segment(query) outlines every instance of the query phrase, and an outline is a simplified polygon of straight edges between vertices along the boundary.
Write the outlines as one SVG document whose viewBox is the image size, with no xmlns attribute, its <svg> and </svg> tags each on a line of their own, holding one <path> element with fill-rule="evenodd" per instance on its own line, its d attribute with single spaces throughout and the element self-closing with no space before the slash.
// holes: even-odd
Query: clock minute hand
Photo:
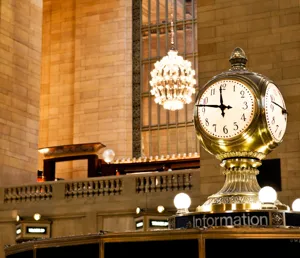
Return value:
<svg viewBox="0 0 300 258">
<path fill-rule="evenodd" d="M 198 104 L 195 106 L 204 107 L 208 107 L 217 108 L 221 108 L 221 106 L 219 105 L 210 105 L 202 104 Z"/>
<path fill-rule="evenodd" d="M 220 104 L 222 107 L 223 103 L 222 91 L 222 87 L 221 85 L 219 89 L 220 93 Z"/>
<path fill-rule="evenodd" d="M 275 102 L 273 101 L 271 101 L 272 103 L 276 105 L 282 109 L 282 114 L 288 114 L 287 110 Z"/>
</svg>

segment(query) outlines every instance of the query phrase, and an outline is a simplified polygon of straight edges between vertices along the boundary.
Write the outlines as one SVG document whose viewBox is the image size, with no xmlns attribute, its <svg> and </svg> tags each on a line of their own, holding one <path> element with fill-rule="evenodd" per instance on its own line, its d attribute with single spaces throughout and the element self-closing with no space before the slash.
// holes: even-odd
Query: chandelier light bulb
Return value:
<svg viewBox="0 0 300 258">
<path fill-rule="evenodd" d="M 180 193 L 176 195 L 174 199 L 174 204 L 177 209 L 177 214 L 187 213 L 189 212 L 188 209 L 190 207 L 191 203 L 191 198 L 185 193 Z"/>
<path fill-rule="evenodd" d="M 292 210 L 298 212 L 300 212 L 300 198 L 297 199 L 296 198 L 292 204 Z"/>
<path fill-rule="evenodd" d="M 277 199 L 277 194 L 275 190 L 271 187 L 270 186 L 266 186 L 260 189 L 258 196 L 261 203 L 274 203 Z"/>
</svg>

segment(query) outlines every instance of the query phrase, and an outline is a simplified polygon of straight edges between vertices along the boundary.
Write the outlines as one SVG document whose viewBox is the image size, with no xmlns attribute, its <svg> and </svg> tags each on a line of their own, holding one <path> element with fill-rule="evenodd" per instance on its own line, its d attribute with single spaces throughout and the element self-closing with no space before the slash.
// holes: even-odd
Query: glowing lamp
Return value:
<svg viewBox="0 0 300 258">
<path fill-rule="evenodd" d="M 108 163 L 112 162 L 113 161 L 115 156 L 115 152 L 111 149 L 108 149 L 104 151 L 102 155 L 105 162 Z"/>
<path fill-rule="evenodd" d="M 136 214 L 139 214 L 141 212 L 141 208 L 139 207 L 137 207 L 136 210 Z"/>
<path fill-rule="evenodd" d="M 182 193 L 180 193 L 176 195 L 174 199 L 174 204 L 177 209 L 177 214 L 189 213 L 188 207 L 189 208 L 191 204 L 191 199 L 188 194 Z"/>
<path fill-rule="evenodd" d="M 298 212 L 300 212 L 300 198 L 297 199 L 296 198 L 292 204 L 292 210 Z"/>
<path fill-rule="evenodd" d="M 41 214 L 37 213 L 36 212 L 33 216 L 34 220 L 38 221 L 39 220 L 41 219 Z"/>
<path fill-rule="evenodd" d="M 165 209 L 164 206 L 160 205 L 157 207 L 157 211 L 160 213 L 164 212 Z"/>
<path fill-rule="evenodd" d="M 262 188 L 261 189 L 259 192 L 259 199 L 261 203 L 274 203 L 277 199 L 277 194 L 275 190 L 271 187 L 270 186 L 266 186 Z"/>
</svg>

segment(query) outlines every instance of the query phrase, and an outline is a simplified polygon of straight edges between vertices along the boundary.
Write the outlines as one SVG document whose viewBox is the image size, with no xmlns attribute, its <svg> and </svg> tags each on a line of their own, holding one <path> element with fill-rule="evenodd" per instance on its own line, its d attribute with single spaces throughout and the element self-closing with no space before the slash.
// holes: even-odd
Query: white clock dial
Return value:
<svg viewBox="0 0 300 258">
<path fill-rule="evenodd" d="M 270 83 L 267 87 L 265 95 L 265 114 L 266 118 L 267 126 L 271 134 L 274 141 L 279 142 L 281 141 L 285 133 L 287 124 L 287 113 L 285 103 L 281 93 L 280 92 L 276 86 L 272 83 Z"/>
<path fill-rule="evenodd" d="M 236 80 L 225 79 L 217 82 L 208 87 L 203 93 L 197 103 L 198 109 L 198 116 L 201 127 L 211 136 L 222 139 L 227 139 L 232 138 L 244 132 L 252 122 L 256 106 L 254 96 L 250 89 L 243 83 Z"/>
</svg>

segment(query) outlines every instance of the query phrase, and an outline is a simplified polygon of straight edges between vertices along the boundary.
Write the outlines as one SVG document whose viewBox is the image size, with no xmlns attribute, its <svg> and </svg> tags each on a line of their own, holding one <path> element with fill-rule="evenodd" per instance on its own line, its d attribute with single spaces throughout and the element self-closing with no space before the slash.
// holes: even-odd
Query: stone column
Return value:
<svg viewBox="0 0 300 258">
<path fill-rule="evenodd" d="M 42 0 L 24 0 L 20 1 L 0 1 L 0 106 L 0 185 L 27 183 L 34 182 L 36 178 L 38 154 L 37 150 L 38 146 L 40 82 L 41 42 L 42 6 Z"/>
</svg>

